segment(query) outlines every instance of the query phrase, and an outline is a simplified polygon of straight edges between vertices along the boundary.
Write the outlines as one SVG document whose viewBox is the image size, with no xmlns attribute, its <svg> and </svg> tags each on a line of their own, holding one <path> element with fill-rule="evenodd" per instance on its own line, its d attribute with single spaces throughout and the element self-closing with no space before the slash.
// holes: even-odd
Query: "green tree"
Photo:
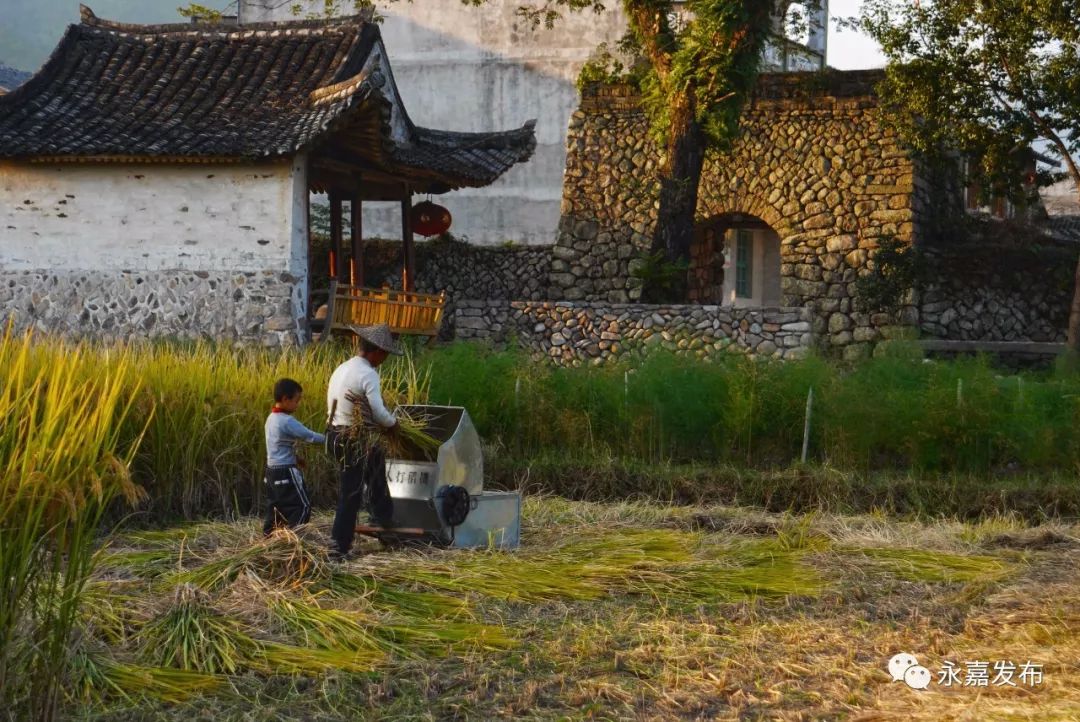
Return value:
<svg viewBox="0 0 1080 722">
<path fill-rule="evenodd" d="M 1015 198 L 1021 196 L 1023 178 L 1017 167 L 1017 152 L 1038 140 L 1046 141 L 1080 191 L 1080 170 L 1074 157 L 1080 152 L 1080 0 L 877 0 L 865 0 L 859 15 L 845 23 L 867 33 L 880 44 L 888 60 L 886 78 L 879 89 L 887 118 L 916 153 L 933 163 L 948 163 L 958 151 L 982 160 L 972 168 L 986 187 Z M 1072 352 L 1080 351 L 1080 266 L 1078 262 L 1068 327 L 1068 346 Z M 1038 180 L 1043 185 L 1054 178 L 1043 173 Z"/>
<path fill-rule="evenodd" d="M 215 23 L 220 21 L 223 14 L 221 10 L 192 2 L 185 6 L 177 7 L 178 14 L 186 18 L 195 18 L 202 22 Z"/>
</svg>

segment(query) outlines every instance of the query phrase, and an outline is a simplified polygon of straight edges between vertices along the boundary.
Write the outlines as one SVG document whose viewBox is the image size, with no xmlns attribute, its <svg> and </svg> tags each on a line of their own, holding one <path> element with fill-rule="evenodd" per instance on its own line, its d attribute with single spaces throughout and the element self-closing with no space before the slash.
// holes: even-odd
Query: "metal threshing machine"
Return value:
<svg viewBox="0 0 1080 722">
<path fill-rule="evenodd" d="M 361 526 L 356 531 L 377 538 L 385 544 L 425 543 L 454 548 L 516 548 L 520 541 L 521 497 L 518 492 L 488 491 L 483 490 L 483 460 L 480 439 L 465 408 L 452 406 L 414 405 L 401 407 L 415 417 L 429 419 L 425 432 L 440 442 L 435 460 L 430 460 L 421 450 L 408 448 L 400 457 L 386 459 L 386 473 L 393 504 L 393 524 L 388 528 Z"/>
</svg>

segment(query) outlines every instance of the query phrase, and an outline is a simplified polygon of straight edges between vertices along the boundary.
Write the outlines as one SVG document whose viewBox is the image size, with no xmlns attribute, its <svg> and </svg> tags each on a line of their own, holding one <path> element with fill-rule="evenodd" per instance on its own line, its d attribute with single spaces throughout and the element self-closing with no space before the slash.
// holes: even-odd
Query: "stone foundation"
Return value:
<svg viewBox="0 0 1080 722">
<path fill-rule="evenodd" d="M 251 343 L 273 347 L 297 344 L 300 331 L 297 319 L 298 279 L 285 272 L 127 271 L 1 271 L 0 276 L 0 320 L 14 319 L 16 330 L 31 328 L 51 334 L 111 342 L 139 339 L 205 339 Z"/>
<path fill-rule="evenodd" d="M 501 344 L 515 339 L 524 348 L 545 356 L 562 365 L 598 364 L 615 361 L 620 355 L 636 349 L 658 347 L 703 358 L 724 352 L 736 351 L 756 356 L 791 359 L 806 355 L 813 342 L 810 310 L 803 308 L 742 309 L 729 307 L 688 305 L 656 306 L 637 304 L 610 304 L 589 302 L 464 301 L 458 302 L 455 314 L 456 336 L 462 339 L 482 339 Z"/>
</svg>

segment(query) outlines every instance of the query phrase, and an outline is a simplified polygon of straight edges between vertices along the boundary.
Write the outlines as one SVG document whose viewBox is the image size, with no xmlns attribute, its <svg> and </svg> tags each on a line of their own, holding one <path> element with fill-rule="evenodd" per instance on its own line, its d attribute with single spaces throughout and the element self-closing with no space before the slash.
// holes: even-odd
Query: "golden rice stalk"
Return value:
<svg viewBox="0 0 1080 722">
<path fill-rule="evenodd" d="M 388 408 L 393 409 L 402 405 L 428 404 L 431 379 L 431 366 L 421 367 L 417 364 L 409 344 L 402 344 L 403 352 L 402 357 L 393 357 L 380 366 L 380 380 L 384 400 Z"/>
<path fill-rule="evenodd" d="M 101 701 L 110 698 L 119 698 L 129 702 L 141 697 L 148 697 L 171 703 L 181 703 L 195 695 L 221 691 L 225 681 L 222 677 L 184 670 L 156 667 L 148 667 L 120 662 L 101 652 L 78 650 L 71 658 L 71 684 L 65 688 L 66 697 L 74 702 Z"/>
<path fill-rule="evenodd" d="M 397 428 L 392 432 L 364 420 L 371 415 L 363 412 L 369 407 L 366 398 L 350 392 L 346 397 L 354 406 L 356 412 L 347 432 L 353 442 L 363 448 L 378 447 L 389 458 L 400 458 L 433 460 L 441 443 L 426 432 L 431 420 L 428 415 L 409 410 L 405 407 L 398 407 L 395 412 L 398 423 Z"/>
<path fill-rule="evenodd" d="M 369 653 L 381 653 L 382 644 L 372 633 L 376 620 L 364 617 L 361 613 L 321 607 L 313 598 L 300 599 L 282 594 L 275 594 L 268 604 L 273 621 L 290 636 L 301 642 L 306 647 L 333 650 L 344 650 Z"/>
<path fill-rule="evenodd" d="M 209 673 L 236 674 L 244 665 L 244 661 L 256 655 L 258 645 L 237 620 L 223 615 L 212 608 L 204 592 L 188 583 L 176 587 L 173 601 L 166 613 L 145 627 L 141 633 L 143 655 L 160 666 Z"/>
<path fill-rule="evenodd" d="M 676 602 L 725 601 L 757 597 L 812 596 L 819 592 L 822 583 L 813 570 L 800 564 L 801 552 L 785 551 L 777 545 L 732 547 L 725 556 L 712 559 L 698 559 L 692 554 L 701 536 L 672 530 L 639 530 L 571 541 L 540 553 L 514 556 L 480 553 L 457 555 L 452 563 L 427 560 L 422 564 L 401 564 L 382 573 L 391 580 L 457 594 L 475 594 L 515 602 L 541 602 L 560 599 L 591 600 L 614 594 L 643 594 Z"/>
<path fill-rule="evenodd" d="M 88 583 L 84 589 L 79 609 L 78 621 L 84 635 L 107 644 L 117 646 L 123 645 L 131 635 L 131 631 L 143 620 L 135 594 L 117 590 L 132 587 L 131 583 L 94 580 Z"/>
<path fill-rule="evenodd" d="M 241 574 L 248 573 L 283 588 L 294 589 L 302 588 L 313 582 L 327 579 L 333 571 L 326 549 L 321 544 L 298 535 L 296 530 L 283 528 L 275 530 L 269 537 L 255 541 L 251 546 L 212 560 L 200 566 L 174 574 L 169 578 L 175 583 L 190 583 L 206 591 L 213 591 L 221 589 L 235 581 Z"/>
<path fill-rule="evenodd" d="M 909 581 L 936 583 L 998 582 L 1012 571 L 1012 565 L 1002 560 L 988 556 L 951 554 L 937 551 L 906 548 L 855 548 L 837 550 L 854 558 L 865 560 L 870 566 Z"/>
<path fill-rule="evenodd" d="M 137 577 L 155 578 L 176 568 L 178 563 L 178 555 L 174 550 L 162 548 L 160 549 L 145 549 L 108 551 L 100 556 L 100 563 L 104 568 L 129 572 Z"/>
<path fill-rule="evenodd" d="M 449 622 L 410 616 L 404 623 L 390 620 L 379 624 L 375 633 L 388 644 L 393 644 L 400 649 L 408 650 L 411 656 L 414 650 L 434 657 L 465 650 L 499 651 L 512 648 L 519 642 L 508 629 L 502 626 L 463 622 Z"/>
<path fill-rule="evenodd" d="M 272 643 L 264 645 L 254 667 L 257 671 L 268 674 L 308 675 L 338 671 L 359 673 L 372 671 L 382 659 L 381 653 L 371 650 L 323 649 L 302 647 L 283 644 Z"/>
</svg>

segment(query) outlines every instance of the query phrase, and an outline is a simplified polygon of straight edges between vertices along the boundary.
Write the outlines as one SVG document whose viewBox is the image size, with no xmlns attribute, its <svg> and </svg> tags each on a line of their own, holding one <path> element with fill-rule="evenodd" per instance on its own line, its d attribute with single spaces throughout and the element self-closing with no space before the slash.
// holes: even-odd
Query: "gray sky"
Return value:
<svg viewBox="0 0 1080 722">
<path fill-rule="evenodd" d="M 22 70 L 34 71 L 43 63 L 59 40 L 68 24 L 78 21 L 78 0 L 0 0 L 0 61 Z M 187 0 L 84 0 L 99 17 L 137 23 L 175 22 L 180 20 L 176 8 L 187 4 Z M 868 38 L 848 31 L 838 32 L 831 22 L 828 44 L 828 61 L 831 66 L 841 69 L 880 67 L 884 62 L 875 43 Z M 830 13 L 832 17 L 850 16 L 856 13 L 861 0 L 830 0 Z M 224 7 L 228 0 L 203 0 L 203 4 L 213 7 Z M 412 0 L 416 2 L 448 2 L 453 0 Z"/>
</svg>

